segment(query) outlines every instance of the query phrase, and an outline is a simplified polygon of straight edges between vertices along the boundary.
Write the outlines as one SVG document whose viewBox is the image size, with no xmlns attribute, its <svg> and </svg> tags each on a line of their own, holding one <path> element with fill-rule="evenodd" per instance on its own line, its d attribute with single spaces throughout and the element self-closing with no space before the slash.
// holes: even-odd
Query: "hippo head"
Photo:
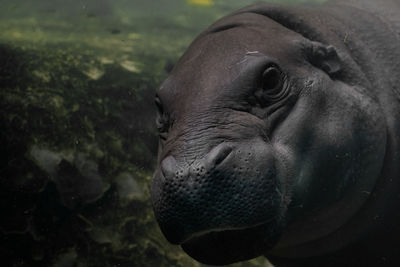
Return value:
<svg viewBox="0 0 400 267">
<path fill-rule="evenodd" d="M 310 40 L 265 16 L 249 12 L 242 12 L 225 18 L 213 25 L 194 41 L 157 92 L 159 145 L 158 166 L 152 179 L 151 193 L 155 216 L 164 235 L 171 243 L 180 245 L 191 256 L 201 262 L 209 264 L 226 264 L 263 255 L 286 255 L 299 246 L 325 237 L 346 223 L 360 208 L 367 199 L 381 170 L 385 152 L 386 132 L 380 109 L 373 96 L 366 93 L 366 86 L 349 65 L 347 56 L 333 46 Z"/>
</svg>

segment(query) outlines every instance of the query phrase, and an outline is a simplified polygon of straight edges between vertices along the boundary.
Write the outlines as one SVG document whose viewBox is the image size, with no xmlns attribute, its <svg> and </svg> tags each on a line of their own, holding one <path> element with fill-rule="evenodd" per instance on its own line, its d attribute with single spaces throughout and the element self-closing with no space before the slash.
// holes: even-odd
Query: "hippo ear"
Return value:
<svg viewBox="0 0 400 267">
<path fill-rule="evenodd" d="M 341 60 L 336 50 L 336 48 L 331 45 L 325 45 L 321 43 L 312 41 L 308 44 L 307 51 L 307 55 L 310 63 L 317 67 L 321 69 L 331 76 L 335 76 L 342 70 L 341 64 Z"/>
</svg>

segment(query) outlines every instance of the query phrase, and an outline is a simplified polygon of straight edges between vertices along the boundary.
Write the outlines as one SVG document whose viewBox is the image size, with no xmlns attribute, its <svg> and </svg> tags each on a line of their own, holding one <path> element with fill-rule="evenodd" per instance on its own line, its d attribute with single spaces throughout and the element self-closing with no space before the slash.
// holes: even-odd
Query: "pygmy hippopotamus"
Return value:
<svg viewBox="0 0 400 267">
<path fill-rule="evenodd" d="M 276 266 L 400 266 L 400 1 L 344 0 L 312 6 L 282 6 L 263 3 L 246 7 L 219 20 L 202 33 L 190 46 L 157 91 L 156 102 L 158 113 L 159 146 L 158 165 L 152 180 L 151 193 L 155 216 L 164 235 L 173 244 L 179 244 L 187 254 L 202 263 L 220 265 L 241 261 L 264 255 Z"/>
</svg>

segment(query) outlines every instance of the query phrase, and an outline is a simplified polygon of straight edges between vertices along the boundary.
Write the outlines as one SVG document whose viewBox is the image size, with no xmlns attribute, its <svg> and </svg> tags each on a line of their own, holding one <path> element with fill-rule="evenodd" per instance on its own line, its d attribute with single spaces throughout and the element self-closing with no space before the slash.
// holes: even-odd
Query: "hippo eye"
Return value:
<svg viewBox="0 0 400 267">
<path fill-rule="evenodd" d="M 166 135 L 168 131 L 169 127 L 168 122 L 168 117 L 167 115 L 164 111 L 160 100 L 157 96 L 155 99 L 155 102 L 157 109 L 156 128 L 157 127 L 159 134 L 160 138 L 164 140 L 166 139 Z"/>
<path fill-rule="evenodd" d="M 285 82 L 284 75 L 280 69 L 277 66 L 273 65 L 268 67 L 264 71 L 261 78 L 261 88 L 256 92 L 256 96 L 259 100 L 262 106 L 275 102 L 281 99 L 285 96 L 287 91 L 284 86 Z"/>
<path fill-rule="evenodd" d="M 270 66 L 263 72 L 262 79 L 262 86 L 264 90 L 268 91 L 271 95 L 277 93 L 281 90 L 283 84 L 282 73 L 278 68 L 274 66 Z"/>
</svg>

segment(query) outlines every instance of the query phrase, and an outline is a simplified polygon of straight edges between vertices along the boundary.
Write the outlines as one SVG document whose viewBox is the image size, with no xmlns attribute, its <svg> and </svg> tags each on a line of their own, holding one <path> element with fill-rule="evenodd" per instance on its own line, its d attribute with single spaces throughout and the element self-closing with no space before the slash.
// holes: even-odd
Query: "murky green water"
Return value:
<svg viewBox="0 0 400 267">
<path fill-rule="evenodd" d="M 154 118 L 153 99 L 155 89 L 166 76 L 168 70 L 183 52 L 193 38 L 215 20 L 238 8 L 255 2 L 251 0 L 113 0 L 35 0 L 0 0 L 0 122 L 1 162 L 0 171 L 1 221 L 0 257 L 6 266 L 201 266 L 182 252 L 180 248 L 167 243 L 156 225 L 150 205 L 148 185 L 156 160 L 157 138 L 153 124 Z M 264 257 L 234 266 L 268 266 Z M 290 3 L 294 1 L 274 1 Z"/>
</svg>

